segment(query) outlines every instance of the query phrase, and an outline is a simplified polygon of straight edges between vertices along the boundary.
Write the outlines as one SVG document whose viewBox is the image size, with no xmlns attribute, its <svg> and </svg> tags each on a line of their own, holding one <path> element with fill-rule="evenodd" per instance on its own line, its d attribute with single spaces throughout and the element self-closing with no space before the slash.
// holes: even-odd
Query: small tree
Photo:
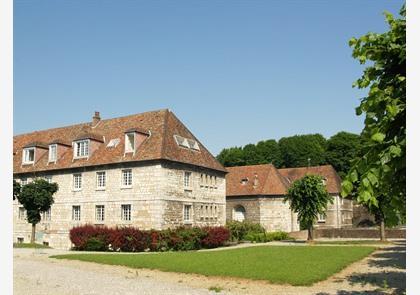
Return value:
<svg viewBox="0 0 420 295">
<path fill-rule="evenodd" d="M 288 191 L 284 201 L 290 201 L 290 206 L 293 211 L 298 214 L 298 222 L 308 227 L 308 241 L 313 240 L 313 225 L 319 214 L 325 213 L 328 203 L 332 203 L 333 199 L 327 191 L 325 186 L 322 181 L 322 177 L 317 175 L 307 175 L 302 178 L 293 182 Z"/>
<path fill-rule="evenodd" d="M 58 185 L 55 183 L 50 183 L 43 179 L 37 179 L 33 181 L 33 182 L 23 186 L 21 191 L 19 195 L 16 196 L 18 200 L 23 206 L 27 212 L 27 220 L 32 226 L 31 243 L 35 243 L 35 232 L 36 224 L 40 222 L 41 218 L 41 213 L 47 211 L 51 206 L 54 202 L 53 195 L 58 189 Z"/>
<path fill-rule="evenodd" d="M 16 182 L 16 180 L 13 180 L 13 200 L 15 200 L 19 196 L 21 191 L 21 187 L 20 183 Z"/>
</svg>

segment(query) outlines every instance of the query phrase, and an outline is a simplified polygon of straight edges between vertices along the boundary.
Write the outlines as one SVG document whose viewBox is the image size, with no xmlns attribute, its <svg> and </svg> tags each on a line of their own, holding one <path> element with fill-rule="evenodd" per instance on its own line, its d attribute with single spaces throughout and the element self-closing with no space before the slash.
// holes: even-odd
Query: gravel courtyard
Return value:
<svg viewBox="0 0 420 295">
<path fill-rule="evenodd" d="M 144 269 L 134 270 L 125 267 L 102 265 L 77 261 L 59 260 L 48 258 L 49 255 L 60 254 L 69 252 L 51 249 L 14 249 L 14 294 L 22 295 L 27 294 L 36 295 L 64 295 L 123 294 L 127 295 L 136 294 L 262 294 L 266 295 L 277 294 L 316 294 L 320 295 L 333 294 L 405 294 L 405 242 L 401 242 L 396 245 L 384 247 L 362 260 L 351 265 L 339 273 L 322 282 L 309 287 L 296 287 L 285 285 L 276 285 L 263 282 L 240 279 L 217 278 L 198 275 L 170 273 Z"/>
</svg>

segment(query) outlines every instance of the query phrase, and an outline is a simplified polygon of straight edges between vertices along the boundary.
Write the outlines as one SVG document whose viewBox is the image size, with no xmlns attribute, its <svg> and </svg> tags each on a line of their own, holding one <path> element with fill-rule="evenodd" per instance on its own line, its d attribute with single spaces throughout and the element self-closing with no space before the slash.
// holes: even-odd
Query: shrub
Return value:
<svg viewBox="0 0 420 295">
<path fill-rule="evenodd" d="M 107 246 L 104 241 L 104 240 L 93 237 L 92 237 L 88 239 L 86 243 L 85 248 L 84 250 L 89 251 L 106 251 L 108 247 Z"/>
<path fill-rule="evenodd" d="M 219 227 L 208 227 L 204 228 L 204 231 L 208 234 L 201 240 L 201 244 L 203 248 L 214 248 L 218 247 L 223 246 L 225 242 L 229 240 L 230 236 L 230 230 L 222 226 Z"/>
<path fill-rule="evenodd" d="M 247 221 L 240 222 L 238 221 L 230 221 L 228 222 L 227 222 L 226 226 L 229 230 L 231 235 L 230 236 L 232 241 L 242 241 L 248 234 L 265 233 L 265 230 L 260 224 Z"/>
<path fill-rule="evenodd" d="M 85 226 L 80 226 L 72 228 L 69 234 L 71 242 L 74 244 L 74 250 L 85 250 L 89 239 L 94 238 L 102 242 L 104 246 L 104 250 L 108 250 L 109 240 L 110 234 L 112 230 L 107 227 L 102 227 L 90 225 L 83 225 Z"/>
<path fill-rule="evenodd" d="M 150 248 L 150 236 L 149 232 L 140 230 L 132 227 L 123 227 L 113 230 L 110 239 L 111 247 L 114 251 L 131 252 L 142 252 L 149 248 Z"/>
<path fill-rule="evenodd" d="M 246 235 L 244 239 L 253 242 L 259 243 L 263 243 L 273 241 L 287 240 L 291 240 L 292 239 L 287 233 L 283 232 L 279 231 L 281 232 L 260 233 L 250 233 Z"/>
</svg>

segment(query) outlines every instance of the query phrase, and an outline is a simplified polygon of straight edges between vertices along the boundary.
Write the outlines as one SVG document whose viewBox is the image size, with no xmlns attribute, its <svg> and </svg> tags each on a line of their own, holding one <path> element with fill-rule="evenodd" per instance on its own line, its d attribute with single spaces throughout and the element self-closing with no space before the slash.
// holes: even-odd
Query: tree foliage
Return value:
<svg viewBox="0 0 420 295">
<path fill-rule="evenodd" d="M 16 180 L 13 180 L 13 200 L 15 200 L 19 196 L 21 191 L 21 187 L 20 183 L 16 182 Z"/>
<path fill-rule="evenodd" d="M 285 197 L 285 201 L 289 201 L 291 210 L 298 214 L 298 221 L 309 228 L 309 233 L 308 240 L 312 239 L 311 234 L 313 225 L 319 214 L 323 214 L 326 211 L 328 204 L 333 202 L 333 198 L 329 194 L 325 186 L 322 181 L 322 177 L 317 175 L 307 175 L 302 178 L 295 181 L 289 188 L 286 196 Z"/>
<path fill-rule="evenodd" d="M 325 155 L 327 163 L 332 165 L 340 176 L 343 178 L 349 171 L 351 167 L 351 162 L 359 156 L 362 145 L 361 137 L 359 135 L 342 131 L 343 132 L 339 132 L 327 140 L 327 145 Z"/>
<path fill-rule="evenodd" d="M 401 17 L 396 19 L 389 13 L 385 13 L 386 19 L 389 25 L 389 31 L 381 34 L 375 33 L 369 33 L 357 39 L 353 38 L 348 42 L 353 49 L 353 57 L 364 65 L 368 60 L 370 65 L 366 67 L 361 78 L 354 83 L 354 87 L 362 88 L 369 88 L 368 95 L 362 99 L 360 104 L 356 109 L 356 115 L 365 115 L 364 126 L 361 136 L 366 143 L 362 148 L 360 157 L 356 160 L 343 183 L 343 195 L 351 195 L 355 197 L 371 211 L 380 210 L 384 216 L 388 224 L 396 223 L 400 218 L 405 216 L 406 176 L 406 57 L 406 32 L 405 5 L 400 12 Z"/>
<path fill-rule="evenodd" d="M 50 183 L 43 179 L 35 179 L 34 181 L 28 184 L 23 186 L 21 192 L 17 197 L 19 203 L 23 205 L 23 206 L 27 212 L 27 218 L 28 222 L 34 225 L 40 222 L 41 218 L 41 213 L 47 211 L 54 202 L 53 195 L 58 189 L 58 185 L 55 183 Z"/>
</svg>

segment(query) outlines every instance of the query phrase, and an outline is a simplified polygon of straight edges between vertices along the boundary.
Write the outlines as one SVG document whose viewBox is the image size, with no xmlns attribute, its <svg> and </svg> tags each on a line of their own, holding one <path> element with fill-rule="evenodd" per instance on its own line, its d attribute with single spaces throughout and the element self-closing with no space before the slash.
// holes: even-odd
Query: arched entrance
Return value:
<svg viewBox="0 0 420 295">
<path fill-rule="evenodd" d="M 232 219 L 236 221 L 241 221 L 245 220 L 245 216 L 246 212 L 245 208 L 241 205 L 238 205 L 234 207 L 232 214 Z"/>
</svg>

